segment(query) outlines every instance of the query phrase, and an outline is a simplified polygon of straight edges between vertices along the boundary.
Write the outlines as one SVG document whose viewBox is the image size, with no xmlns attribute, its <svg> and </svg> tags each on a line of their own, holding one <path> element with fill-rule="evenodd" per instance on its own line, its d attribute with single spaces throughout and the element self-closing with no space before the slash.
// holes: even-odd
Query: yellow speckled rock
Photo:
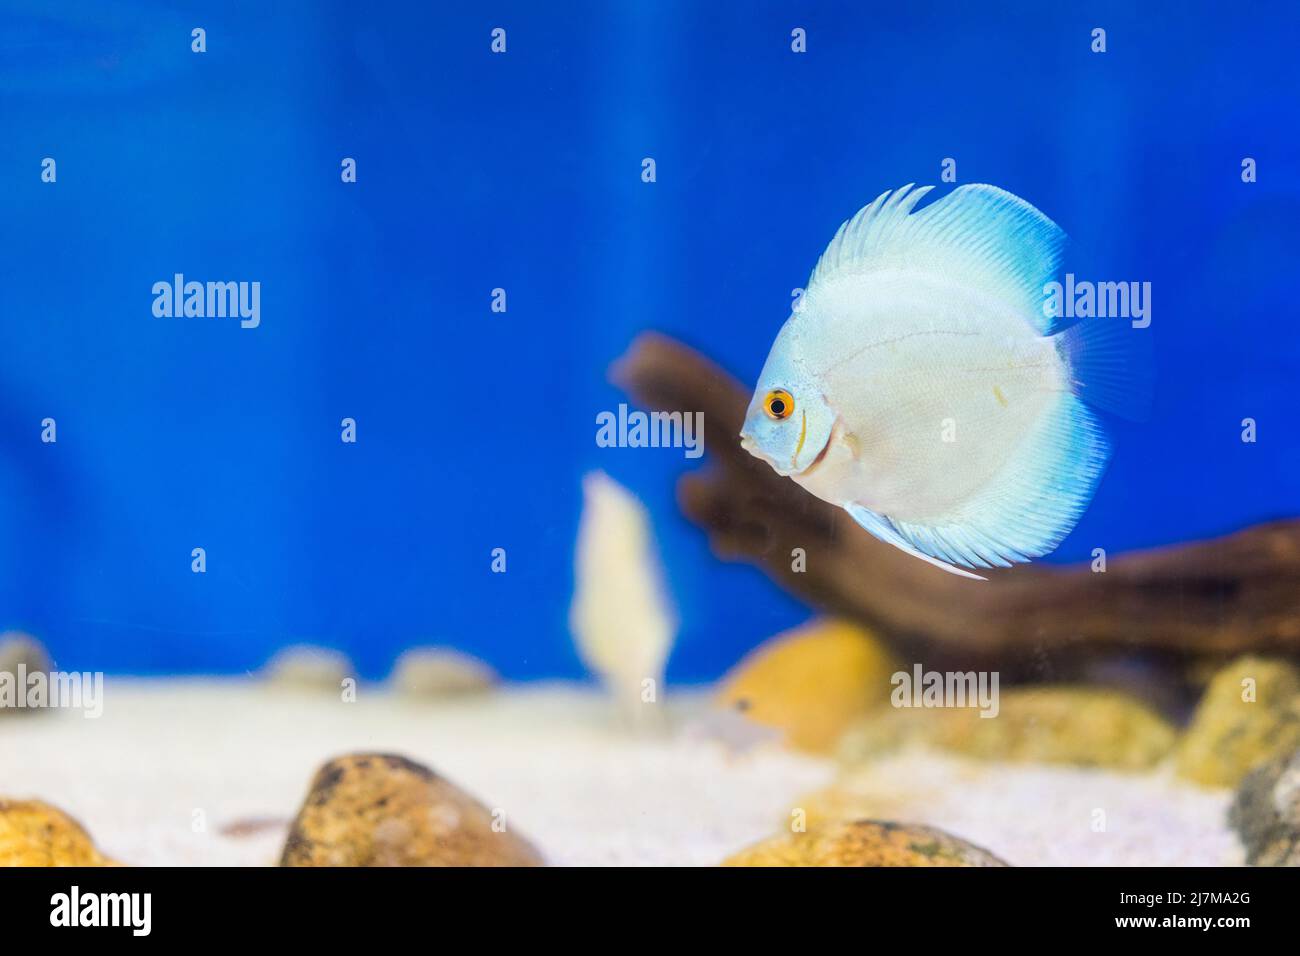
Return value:
<svg viewBox="0 0 1300 956">
<path fill-rule="evenodd" d="M 0 799 L 0 867 L 114 866 L 118 864 L 99 853 L 89 835 L 77 821 L 51 805 L 36 800 L 20 801 Z"/>
<path fill-rule="evenodd" d="M 783 731 L 790 745 L 814 752 L 830 752 L 847 726 L 859 717 L 889 702 L 890 678 L 899 665 L 881 643 L 869 633 L 844 621 L 816 621 L 772 639 L 751 652 L 725 677 L 719 696 L 722 705 L 741 708 L 748 719 Z"/>
<path fill-rule="evenodd" d="M 1001 692 L 997 716 L 986 718 L 975 708 L 890 708 L 858 721 L 842 738 L 838 752 L 844 763 L 858 763 L 904 744 L 921 744 L 981 759 L 1034 762 L 1140 769 L 1152 766 L 1169 754 L 1177 737 L 1172 726 L 1142 702 L 1122 692 L 1099 688 L 1046 685 L 1011 689 Z"/>
<path fill-rule="evenodd" d="M 282 856 L 281 866 L 541 866 L 542 857 L 526 840 L 493 822 L 505 820 L 429 769 L 403 757 L 383 754 L 356 754 L 329 760 L 316 774 L 306 800 L 292 826 Z"/>
<path fill-rule="evenodd" d="M 810 828 L 807 833 L 794 833 L 771 838 L 746 849 L 724 861 L 723 866 L 752 867 L 778 866 L 793 867 L 998 867 L 1008 865 L 987 851 L 932 827 L 861 820 Z"/>
<path fill-rule="evenodd" d="M 1210 682 L 1177 749 L 1177 769 L 1180 776 L 1210 786 L 1236 786 L 1253 769 L 1300 746 L 1300 670 L 1285 661 L 1246 656 L 1222 668 Z"/>
</svg>

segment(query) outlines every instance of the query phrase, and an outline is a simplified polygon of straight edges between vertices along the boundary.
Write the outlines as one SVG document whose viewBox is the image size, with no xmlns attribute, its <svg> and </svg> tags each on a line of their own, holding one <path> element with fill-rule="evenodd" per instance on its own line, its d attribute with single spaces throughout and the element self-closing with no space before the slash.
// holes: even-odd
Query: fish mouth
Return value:
<svg viewBox="0 0 1300 956">
<path fill-rule="evenodd" d="M 742 432 L 740 436 L 741 447 L 750 454 L 769 465 L 774 471 L 783 476 L 787 476 L 791 473 L 782 467 L 781 463 L 771 457 L 754 440 L 750 434 Z"/>
</svg>

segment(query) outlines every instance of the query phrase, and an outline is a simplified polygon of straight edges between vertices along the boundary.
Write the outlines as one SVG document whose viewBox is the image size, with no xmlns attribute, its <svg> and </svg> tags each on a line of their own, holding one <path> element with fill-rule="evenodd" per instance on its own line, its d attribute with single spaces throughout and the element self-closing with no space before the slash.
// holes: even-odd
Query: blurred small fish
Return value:
<svg viewBox="0 0 1300 956">
<path fill-rule="evenodd" d="M 676 633 L 676 617 L 669 600 L 646 509 L 629 491 L 601 471 L 588 473 L 583 480 L 584 504 L 579 526 L 575 565 L 575 591 L 570 613 L 570 625 L 580 657 L 602 680 L 631 725 L 644 728 L 662 724 L 661 707 L 665 664 Z"/>
<path fill-rule="evenodd" d="M 729 706 L 713 707 L 687 725 L 685 733 L 691 739 L 712 741 L 721 744 L 730 756 L 740 756 L 761 745 L 778 740 L 782 737 L 782 730 L 758 723 L 747 716 L 748 701 L 740 700 Z"/>
<path fill-rule="evenodd" d="M 292 821 L 285 817 L 249 817 L 229 822 L 221 827 L 219 831 L 221 836 L 238 839 L 256 836 L 270 831 L 288 828 Z"/>
<path fill-rule="evenodd" d="M 1044 288 L 1057 271 L 1065 236 L 1058 226 L 1027 202 L 991 185 L 965 185 L 916 213 L 914 208 L 932 187 L 886 191 L 840 228 L 811 275 L 807 288 L 774 341 L 740 433 L 743 447 L 820 498 L 844 508 L 862 527 L 885 542 L 954 574 L 984 580 L 963 568 L 1006 567 L 1053 551 L 1086 509 L 1109 456 L 1109 442 L 1085 401 L 1119 413 L 1131 411 L 1140 380 L 1121 373 L 1130 353 L 1120 337 L 1129 323 L 1093 319 L 1059 331 L 1044 305 Z"/>
</svg>

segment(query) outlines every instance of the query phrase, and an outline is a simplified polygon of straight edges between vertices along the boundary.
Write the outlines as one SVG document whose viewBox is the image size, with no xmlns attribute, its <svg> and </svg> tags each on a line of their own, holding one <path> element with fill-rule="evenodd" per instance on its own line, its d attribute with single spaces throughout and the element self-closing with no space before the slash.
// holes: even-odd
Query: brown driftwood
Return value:
<svg viewBox="0 0 1300 956">
<path fill-rule="evenodd" d="M 1034 564 L 987 572 L 988 582 L 965 580 L 912 558 L 859 529 L 845 512 L 812 496 L 740 448 L 738 437 L 750 391 L 694 350 L 659 334 L 641 335 L 611 371 L 613 381 L 650 409 L 703 411 L 710 465 L 681 479 L 677 495 L 683 512 L 709 534 L 715 553 L 724 558 L 749 560 L 816 608 L 865 622 L 914 660 L 936 669 L 998 669 L 1012 679 L 1053 679 L 1081 676 L 1109 657 L 1163 664 L 1214 661 L 1245 652 L 1300 654 L 1300 519 L 1262 524 L 1216 539 L 1109 556 L 1105 573 L 1094 573 L 1089 566 L 1064 567 Z M 806 571 L 792 571 L 792 550 L 806 551 Z"/>
</svg>

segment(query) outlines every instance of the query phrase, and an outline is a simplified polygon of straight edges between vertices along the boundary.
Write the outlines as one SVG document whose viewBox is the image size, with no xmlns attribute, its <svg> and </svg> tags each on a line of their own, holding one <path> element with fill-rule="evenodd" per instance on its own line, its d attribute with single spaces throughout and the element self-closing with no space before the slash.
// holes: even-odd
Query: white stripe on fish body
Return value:
<svg viewBox="0 0 1300 956">
<path fill-rule="evenodd" d="M 905 551 L 966 577 L 954 566 L 987 567 L 1026 561 L 1054 549 L 1087 506 L 1110 451 L 1095 418 L 1073 393 L 1072 374 L 1042 309 L 1043 287 L 1056 273 L 1065 234 L 1031 205 L 993 186 L 963 186 L 917 213 L 912 210 L 929 189 L 888 191 L 842 226 L 814 269 L 801 304 L 778 338 L 768 363 L 779 353 L 814 382 L 837 421 L 822 455 L 792 477 L 815 495 L 844 507 L 864 529 Z"/>
</svg>

